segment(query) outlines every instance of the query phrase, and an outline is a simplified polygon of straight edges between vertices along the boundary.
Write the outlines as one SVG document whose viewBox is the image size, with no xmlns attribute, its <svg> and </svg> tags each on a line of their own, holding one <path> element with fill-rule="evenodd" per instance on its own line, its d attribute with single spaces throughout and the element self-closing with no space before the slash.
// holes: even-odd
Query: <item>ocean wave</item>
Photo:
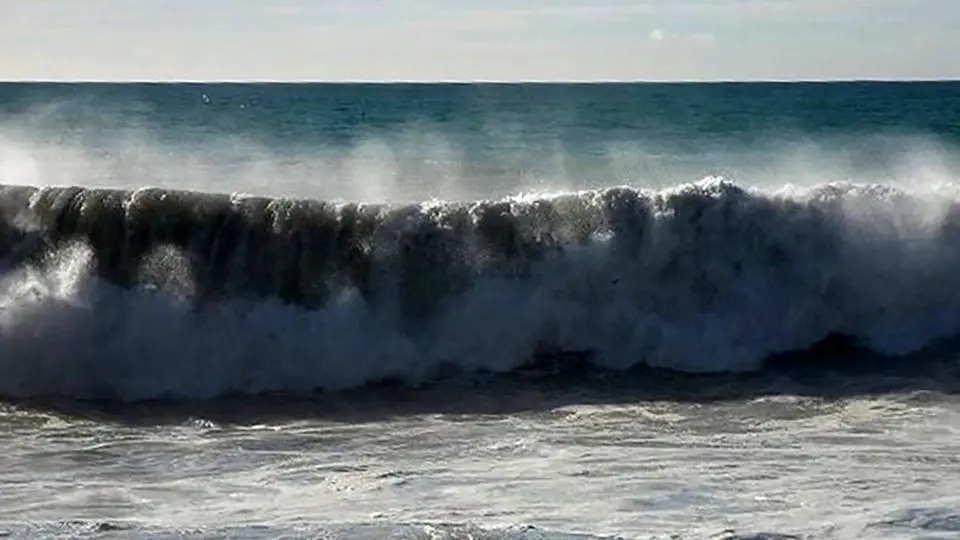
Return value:
<svg viewBox="0 0 960 540">
<path fill-rule="evenodd" d="M 0 186 L 0 250 L 4 271 L 0 286 L 0 395 L 16 398 L 60 396 L 130 400 L 343 389 L 389 378 L 420 383 L 440 370 L 510 372 L 538 358 L 570 354 L 600 369 L 621 370 L 646 366 L 700 373 L 752 371 L 779 353 L 806 349 L 832 335 L 847 336 L 859 345 L 885 355 L 903 355 L 955 336 L 960 328 L 960 190 L 951 185 L 905 189 L 875 184 L 826 184 L 810 188 L 748 189 L 722 179 L 709 179 L 660 191 L 619 188 L 464 203 L 433 202 L 399 206 L 332 203 L 160 189 L 114 190 L 73 187 Z"/>
</svg>

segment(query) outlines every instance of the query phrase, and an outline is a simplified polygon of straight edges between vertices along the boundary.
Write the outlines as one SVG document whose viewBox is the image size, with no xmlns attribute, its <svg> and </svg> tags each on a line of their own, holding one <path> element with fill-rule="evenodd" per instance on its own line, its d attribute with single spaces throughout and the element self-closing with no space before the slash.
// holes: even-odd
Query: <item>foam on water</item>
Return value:
<svg viewBox="0 0 960 540">
<path fill-rule="evenodd" d="M 16 524 L 0 529 L 0 534 L 9 538 L 30 538 L 69 535 L 95 535 L 99 538 L 131 538 L 154 539 L 181 538 L 201 539 L 214 538 L 240 538 L 252 540 L 262 538 L 301 538 L 305 537 L 333 539 L 348 538 L 356 540 L 391 538 L 405 538 L 413 540 L 453 540 L 467 538 L 482 540 L 618 540 L 619 537 L 597 536 L 540 530 L 534 527 L 506 527 L 498 529 L 485 529 L 477 526 L 445 524 L 340 524 L 332 526 L 293 527 L 255 526 L 225 528 L 209 530 L 199 529 L 183 529 L 171 530 L 142 528 L 134 524 L 101 522 L 102 523 L 69 522 L 67 523 L 33 524 L 26 526 Z M 750 538 L 788 539 L 788 536 L 764 536 L 748 536 Z M 741 537 L 725 536 L 722 540 L 733 540 Z"/>
<path fill-rule="evenodd" d="M 442 368 L 509 372 L 540 356 L 573 352 L 598 367 L 617 370 L 644 365 L 694 372 L 753 371 L 775 353 L 806 348 L 835 333 L 850 336 L 879 353 L 905 354 L 954 336 L 960 328 L 959 238 L 960 196 L 954 184 L 906 188 L 854 183 L 760 190 L 713 178 L 664 190 L 616 188 L 489 201 L 403 205 L 335 205 L 316 201 L 245 197 L 155 189 L 124 190 L 7 186 L 2 189 L 4 278 L 0 322 L 0 394 L 11 397 L 60 396 L 121 399 L 308 391 L 351 387 L 386 378 L 423 382 Z"/>
</svg>

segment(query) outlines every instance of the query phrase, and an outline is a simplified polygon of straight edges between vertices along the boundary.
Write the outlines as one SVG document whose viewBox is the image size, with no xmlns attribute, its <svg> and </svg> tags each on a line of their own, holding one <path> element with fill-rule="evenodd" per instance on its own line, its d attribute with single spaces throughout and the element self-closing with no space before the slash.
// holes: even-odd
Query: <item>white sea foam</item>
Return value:
<svg viewBox="0 0 960 540">
<path fill-rule="evenodd" d="M 911 192 L 878 185 L 836 184 L 771 192 L 742 188 L 718 178 L 656 192 L 615 189 L 579 193 L 573 199 L 584 204 L 556 214 L 560 220 L 544 230 L 531 211 L 571 196 L 514 202 L 512 228 L 519 236 L 537 230 L 555 239 L 557 248 L 536 260 L 521 257 L 520 274 L 474 268 L 465 288 L 442 294 L 436 288 L 451 269 L 441 266 L 426 267 L 431 285 L 417 294 L 439 296 L 437 307 L 413 329 L 404 315 L 405 279 L 392 256 L 372 259 L 374 296 L 344 285 L 320 308 L 304 309 L 269 298 L 228 298 L 202 307 L 165 290 L 123 289 L 89 276 L 93 251 L 79 243 L 52 254 L 47 265 L 12 268 L 2 280 L 0 393 L 11 396 L 57 395 L 133 399 L 166 396 L 212 397 L 226 394 L 346 388 L 389 377 L 419 382 L 445 363 L 462 369 L 506 372 L 525 364 L 537 351 L 590 351 L 597 367 L 622 369 L 644 364 L 694 372 L 756 370 L 769 355 L 807 347 L 835 332 L 851 336 L 878 352 L 901 355 L 954 335 L 960 327 L 960 256 L 955 248 L 957 188 L 946 185 Z M 578 223 L 603 209 L 605 217 L 585 245 L 574 242 Z M 399 239 L 409 227 L 409 209 L 402 220 L 385 218 L 377 225 Z M 168 256 L 164 276 L 184 266 Z"/>
</svg>

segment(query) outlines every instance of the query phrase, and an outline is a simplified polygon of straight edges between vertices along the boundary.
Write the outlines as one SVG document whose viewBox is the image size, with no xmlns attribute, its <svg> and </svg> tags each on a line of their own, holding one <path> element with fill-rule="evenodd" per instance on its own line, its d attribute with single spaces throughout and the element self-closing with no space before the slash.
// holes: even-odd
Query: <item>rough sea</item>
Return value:
<svg viewBox="0 0 960 540">
<path fill-rule="evenodd" d="M 960 531 L 960 82 L 773 84 L 0 84 L 0 536 L 12 538 L 675 539 L 959 539 Z"/>
</svg>

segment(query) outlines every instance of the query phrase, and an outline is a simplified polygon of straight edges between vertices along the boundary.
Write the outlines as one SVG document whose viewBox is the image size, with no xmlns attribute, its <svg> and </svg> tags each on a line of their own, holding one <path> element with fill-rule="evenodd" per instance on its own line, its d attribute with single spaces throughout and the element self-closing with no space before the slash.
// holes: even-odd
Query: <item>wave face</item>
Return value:
<svg viewBox="0 0 960 540">
<path fill-rule="evenodd" d="M 806 348 L 832 334 L 844 334 L 875 351 L 893 355 L 908 353 L 954 335 L 960 328 L 960 199 L 954 186 L 912 191 L 877 185 L 838 184 L 774 191 L 747 189 L 721 179 L 709 179 L 661 191 L 617 188 L 495 201 L 387 206 L 251 197 L 159 189 L 113 190 L 70 187 L 0 187 L 0 254 L 4 261 L 0 317 L 0 394 L 10 397 L 60 396 L 129 399 L 342 389 L 386 378 L 420 382 L 444 366 L 470 371 L 510 372 L 540 355 L 576 352 L 600 368 L 626 369 L 642 365 L 694 372 L 755 371 L 773 354 Z"/>
</svg>

